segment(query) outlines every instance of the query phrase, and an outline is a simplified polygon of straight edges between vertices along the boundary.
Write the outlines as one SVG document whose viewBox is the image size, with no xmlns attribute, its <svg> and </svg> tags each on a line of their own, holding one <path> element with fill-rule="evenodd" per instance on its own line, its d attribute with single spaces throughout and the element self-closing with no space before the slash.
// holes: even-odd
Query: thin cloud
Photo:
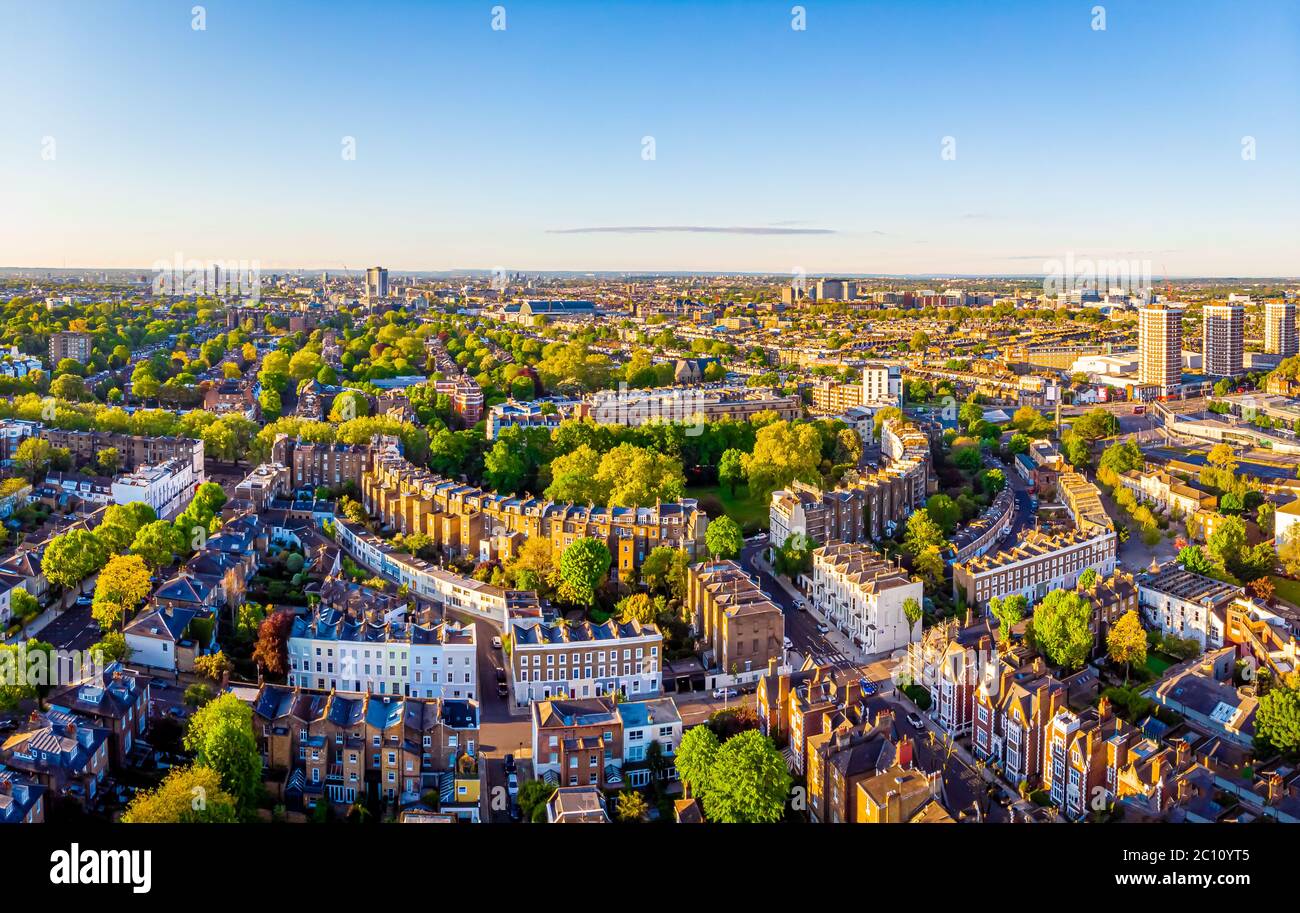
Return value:
<svg viewBox="0 0 1300 913">
<path fill-rule="evenodd" d="M 671 225 L 669 226 L 597 226 L 546 230 L 551 234 L 662 234 L 675 233 L 753 235 L 822 235 L 837 234 L 836 229 L 763 226 L 729 226 Z"/>
</svg>

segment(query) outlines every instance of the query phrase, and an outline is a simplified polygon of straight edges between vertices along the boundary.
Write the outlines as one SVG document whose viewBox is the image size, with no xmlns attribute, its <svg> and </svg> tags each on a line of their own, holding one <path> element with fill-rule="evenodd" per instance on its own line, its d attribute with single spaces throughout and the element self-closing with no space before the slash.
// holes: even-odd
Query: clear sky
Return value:
<svg viewBox="0 0 1300 913">
<path fill-rule="evenodd" d="M 805 0 L 806 30 L 792 30 L 791 2 L 527 2 L 504 0 L 506 30 L 492 30 L 492 2 L 206 2 L 206 30 L 192 29 L 191 0 L 0 0 L 0 266 L 146 267 L 158 259 L 258 260 L 263 269 L 386 266 L 395 269 L 508 268 L 893 273 L 1040 273 L 1049 257 L 1147 258 L 1155 275 L 1300 275 L 1300 3 L 1279 1 L 1097 0 L 836 2 Z M 1092 29 L 1095 3 L 1105 5 L 1105 31 Z M 1254 137 L 1255 160 L 1243 160 L 1243 137 Z M 955 139 L 955 159 L 941 157 L 943 138 Z M 355 160 L 343 158 L 344 137 L 355 138 Z M 654 137 L 654 160 L 643 158 L 643 137 Z"/>
</svg>

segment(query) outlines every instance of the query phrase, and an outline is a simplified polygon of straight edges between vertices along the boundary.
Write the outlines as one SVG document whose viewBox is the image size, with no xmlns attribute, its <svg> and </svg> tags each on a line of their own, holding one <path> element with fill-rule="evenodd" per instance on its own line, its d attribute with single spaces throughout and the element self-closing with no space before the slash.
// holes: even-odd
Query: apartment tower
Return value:
<svg viewBox="0 0 1300 913">
<path fill-rule="evenodd" d="M 1218 377 L 1232 377 L 1243 373 L 1243 349 L 1244 311 L 1241 305 L 1235 304 L 1208 305 L 1203 308 L 1203 347 L 1204 369 L 1208 375 Z"/>
<path fill-rule="evenodd" d="M 1183 309 L 1162 303 L 1156 303 L 1139 308 L 1139 383 L 1157 386 L 1159 395 L 1167 395 L 1180 381 L 1181 373 L 1182 323 Z"/>
<path fill-rule="evenodd" d="M 1265 303 L 1264 308 L 1265 325 L 1264 329 L 1265 341 L 1265 352 L 1279 355 L 1284 358 L 1296 355 L 1298 350 L 1296 320 L 1296 307 L 1294 303 L 1282 301 Z"/>
</svg>

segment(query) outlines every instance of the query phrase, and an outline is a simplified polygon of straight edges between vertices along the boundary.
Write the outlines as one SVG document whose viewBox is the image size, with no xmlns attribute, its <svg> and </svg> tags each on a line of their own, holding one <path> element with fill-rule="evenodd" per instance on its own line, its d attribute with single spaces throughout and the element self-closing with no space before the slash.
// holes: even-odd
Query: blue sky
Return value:
<svg viewBox="0 0 1300 913">
<path fill-rule="evenodd" d="M 6 76 L 0 83 L 0 265 L 140 267 L 174 257 L 258 260 L 264 269 L 385 265 L 395 269 L 653 269 L 900 273 L 1038 273 L 1049 257 L 1148 258 L 1156 275 L 1300 275 L 1300 4 L 1293 2 L 1106 2 L 1106 31 L 1092 30 L 1092 2 L 805 2 L 807 30 L 791 29 L 791 2 L 501 2 L 507 29 L 491 29 L 491 3 L 206 2 L 206 30 L 191 29 L 191 1 L 0 0 Z M 955 138 L 956 159 L 940 157 L 942 138 Z M 356 160 L 340 155 L 348 136 L 356 138 Z M 1256 158 L 1241 158 L 1246 136 L 1254 137 Z M 654 160 L 641 156 L 645 136 L 654 137 Z"/>
</svg>

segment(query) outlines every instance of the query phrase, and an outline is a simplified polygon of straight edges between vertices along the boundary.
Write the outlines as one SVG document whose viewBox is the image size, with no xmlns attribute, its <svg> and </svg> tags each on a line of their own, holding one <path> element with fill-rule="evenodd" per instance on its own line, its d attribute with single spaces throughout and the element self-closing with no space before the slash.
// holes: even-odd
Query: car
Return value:
<svg viewBox="0 0 1300 913">
<path fill-rule="evenodd" d="M 785 637 L 783 641 L 783 645 L 785 650 L 793 650 L 793 643 L 789 637 Z"/>
<path fill-rule="evenodd" d="M 504 770 L 508 773 L 517 773 L 517 763 L 513 754 L 508 753 L 504 757 Z"/>
<path fill-rule="evenodd" d="M 875 694 L 877 690 L 876 685 L 869 679 L 864 677 L 860 679 L 860 684 L 863 694 L 870 696 Z"/>
<path fill-rule="evenodd" d="M 831 627 L 825 622 L 818 622 L 816 627 L 819 633 L 824 634 L 829 633 Z"/>
<path fill-rule="evenodd" d="M 512 801 L 510 806 L 509 813 L 511 820 L 518 823 L 522 817 L 521 807 L 517 801 Z"/>
<path fill-rule="evenodd" d="M 82 607 L 89 606 L 93 603 L 92 597 L 83 595 L 77 598 L 76 605 Z"/>
<path fill-rule="evenodd" d="M 738 696 L 738 691 L 733 688 L 716 688 L 712 693 L 713 698 L 718 699 L 726 699 L 733 698 Z"/>
<path fill-rule="evenodd" d="M 512 772 L 507 775 L 507 792 L 512 800 L 518 795 L 519 789 L 519 783 L 517 773 Z"/>
<path fill-rule="evenodd" d="M 925 728 L 923 719 L 918 712 L 910 712 L 907 716 L 907 721 L 914 727 L 918 729 L 923 729 Z"/>
<path fill-rule="evenodd" d="M 808 607 L 806 602 L 802 600 L 796 601 L 796 609 L 801 612 L 808 612 Z"/>
<path fill-rule="evenodd" d="M 500 636 L 493 636 L 491 639 L 492 648 L 497 649 L 502 649 L 502 640 Z"/>
<path fill-rule="evenodd" d="M 0 721 L 0 732 L 9 732 L 17 729 L 18 725 L 17 721 L 10 719 Z"/>
</svg>

